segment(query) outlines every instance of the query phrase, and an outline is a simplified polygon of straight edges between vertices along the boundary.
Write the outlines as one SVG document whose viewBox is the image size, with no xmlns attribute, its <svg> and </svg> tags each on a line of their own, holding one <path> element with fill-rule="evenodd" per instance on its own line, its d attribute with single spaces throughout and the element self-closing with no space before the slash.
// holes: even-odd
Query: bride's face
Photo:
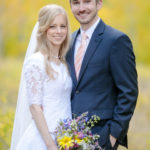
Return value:
<svg viewBox="0 0 150 150">
<path fill-rule="evenodd" d="M 47 38 L 52 45 L 57 47 L 61 45 L 64 41 L 66 39 L 67 33 L 68 32 L 66 18 L 63 14 L 58 14 L 60 15 L 57 15 L 50 25 L 48 30 L 47 31 Z"/>
</svg>

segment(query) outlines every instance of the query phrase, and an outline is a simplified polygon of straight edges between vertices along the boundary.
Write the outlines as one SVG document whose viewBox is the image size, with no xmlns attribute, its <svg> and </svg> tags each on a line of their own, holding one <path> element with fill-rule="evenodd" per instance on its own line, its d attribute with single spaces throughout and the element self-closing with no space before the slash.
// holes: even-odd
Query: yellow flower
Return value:
<svg viewBox="0 0 150 150">
<path fill-rule="evenodd" d="M 78 138 L 74 140 L 78 141 L 77 142 L 77 143 L 81 143 L 82 141 L 82 140 Z"/>
<path fill-rule="evenodd" d="M 76 136 L 75 137 L 75 141 L 78 143 L 81 143 L 83 141 Z"/>
<path fill-rule="evenodd" d="M 60 145 L 61 148 L 68 148 L 72 146 L 73 146 L 73 141 L 71 137 L 64 136 L 63 138 L 57 140 L 59 145 Z"/>
<path fill-rule="evenodd" d="M 87 144 L 88 140 L 88 137 L 84 137 L 83 139 Z"/>
</svg>

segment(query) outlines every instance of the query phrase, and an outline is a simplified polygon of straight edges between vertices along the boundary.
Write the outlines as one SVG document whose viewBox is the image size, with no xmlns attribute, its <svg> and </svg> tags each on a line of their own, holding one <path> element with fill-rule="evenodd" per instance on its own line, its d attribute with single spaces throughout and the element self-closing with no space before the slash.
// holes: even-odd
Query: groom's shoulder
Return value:
<svg viewBox="0 0 150 150">
<path fill-rule="evenodd" d="M 75 38 L 78 32 L 78 30 L 74 31 L 71 35 L 71 39 L 69 45 L 69 51 L 73 45 Z"/>
<path fill-rule="evenodd" d="M 120 30 L 117 29 L 109 25 L 106 25 L 105 28 L 105 32 L 104 30 L 105 37 L 112 38 L 113 39 L 117 39 L 121 37 L 125 37 L 124 36 L 128 37 L 128 35 Z"/>
<path fill-rule="evenodd" d="M 77 33 L 79 29 L 77 30 L 75 30 L 74 33 L 73 31 L 71 36 L 75 36 Z"/>
<path fill-rule="evenodd" d="M 79 29 L 75 31 L 71 34 L 71 41 L 75 41 L 74 40 L 79 31 Z"/>
</svg>

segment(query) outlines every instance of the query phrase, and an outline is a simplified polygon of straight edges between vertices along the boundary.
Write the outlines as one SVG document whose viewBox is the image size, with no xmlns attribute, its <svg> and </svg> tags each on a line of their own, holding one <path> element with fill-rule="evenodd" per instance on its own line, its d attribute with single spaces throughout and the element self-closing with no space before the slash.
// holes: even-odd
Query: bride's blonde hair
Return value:
<svg viewBox="0 0 150 150">
<path fill-rule="evenodd" d="M 70 34 L 70 30 L 68 18 L 67 14 L 63 7 L 56 5 L 52 4 L 54 5 L 47 5 L 40 9 L 38 19 L 39 25 L 37 35 L 37 45 L 36 52 L 39 51 L 44 55 L 45 66 L 47 74 L 48 74 L 51 79 L 55 79 L 54 74 L 55 71 L 53 69 L 50 64 L 51 58 L 52 46 L 50 42 L 48 41 L 47 40 L 47 33 L 46 33 L 50 25 L 57 15 L 62 14 L 65 16 L 66 20 L 67 29 L 67 33 L 66 38 L 62 44 L 59 51 L 59 57 L 62 63 L 66 64 L 65 57 L 66 54 L 69 48 Z"/>
</svg>

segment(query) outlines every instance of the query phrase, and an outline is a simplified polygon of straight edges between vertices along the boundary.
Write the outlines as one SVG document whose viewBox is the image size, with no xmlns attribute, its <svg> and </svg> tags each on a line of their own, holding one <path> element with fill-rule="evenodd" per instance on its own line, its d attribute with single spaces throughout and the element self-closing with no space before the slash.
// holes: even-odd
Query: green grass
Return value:
<svg viewBox="0 0 150 150">
<path fill-rule="evenodd" d="M 10 145 L 11 135 L 13 124 L 13 122 L 15 111 L 17 97 L 19 84 L 20 81 L 21 71 L 23 60 L 11 59 L 6 59 L 0 58 L 0 121 L 0 150 L 8 150 Z M 137 67 L 138 72 L 139 90 L 139 95 L 136 109 L 133 117 L 130 124 L 129 133 L 129 150 L 150 150 L 150 98 L 150 67 L 148 66 L 138 64 Z M 119 146 L 119 150 L 125 150 L 125 148 Z"/>
</svg>

